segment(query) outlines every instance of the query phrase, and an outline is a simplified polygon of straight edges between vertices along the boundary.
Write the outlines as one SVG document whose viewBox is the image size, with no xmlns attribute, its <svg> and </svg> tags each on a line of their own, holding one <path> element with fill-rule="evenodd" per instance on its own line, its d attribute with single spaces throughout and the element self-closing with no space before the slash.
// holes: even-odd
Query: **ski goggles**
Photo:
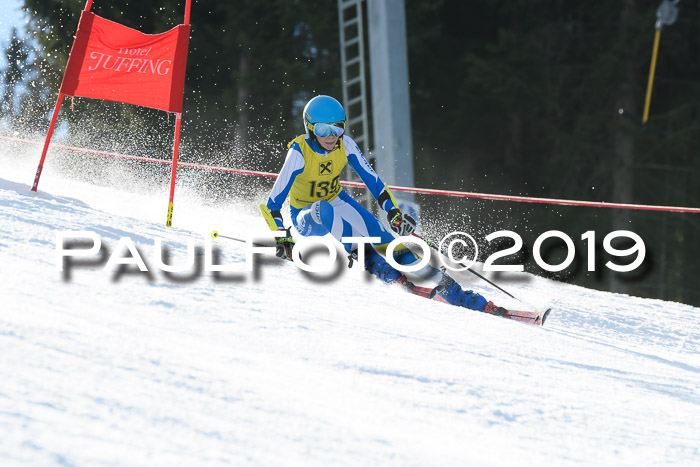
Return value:
<svg viewBox="0 0 700 467">
<path fill-rule="evenodd" d="M 345 126 L 344 122 L 337 122 L 332 124 L 322 123 L 316 123 L 312 129 L 315 135 L 319 137 L 323 137 L 334 136 L 339 137 L 343 135 Z"/>
</svg>

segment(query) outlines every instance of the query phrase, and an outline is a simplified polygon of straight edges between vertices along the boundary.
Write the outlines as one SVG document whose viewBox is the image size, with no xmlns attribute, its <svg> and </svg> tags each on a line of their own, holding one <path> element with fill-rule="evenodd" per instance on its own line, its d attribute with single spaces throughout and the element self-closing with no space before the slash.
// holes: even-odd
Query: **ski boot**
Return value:
<svg viewBox="0 0 700 467">
<path fill-rule="evenodd" d="M 437 287 L 439 295 L 448 303 L 457 306 L 459 306 L 478 311 L 483 311 L 487 305 L 486 299 L 477 293 L 470 290 L 464 291 L 459 284 L 452 279 L 449 275 L 444 274 Z"/>
<path fill-rule="evenodd" d="M 375 276 L 380 280 L 388 284 L 392 284 L 398 281 L 402 276 L 405 282 L 407 278 L 400 272 L 391 266 L 384 257 L 383 257 L 372 248 L 367 248 L 365 251 L 365 267 L 366 271 Z M 358 258 L 355 255 L 355 260 Z"/>
</svg>

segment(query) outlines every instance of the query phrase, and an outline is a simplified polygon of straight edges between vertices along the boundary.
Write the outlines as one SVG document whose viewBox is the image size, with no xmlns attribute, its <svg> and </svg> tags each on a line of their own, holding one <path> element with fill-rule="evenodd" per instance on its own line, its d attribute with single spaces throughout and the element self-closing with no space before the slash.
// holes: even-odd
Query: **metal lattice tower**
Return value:
<svg viewBox="0 0 700 467">
<path fill-rule="evenodd" d="M 406 23 L 404 0 L 338 0 L 341 50 L 341 67 L 344 104 L 348 119 L 347 130 L 385 183 L 409 186 L 414 185 L 414 171 L 410 111 Z M 367 103 L 367 74 L 371 75 L 370 87 L 373 128 L 369 129 L 370 114 Z M 371 203 L 372 197 L 366 190 L 362 190 L 359 201 L 373 210 L 376 203 Z M 406 203 L 414 203 L 414 197 L 410 193 L 398 196 Z M 369 70 L 365 63 L 365 40 L 369 43 Z M 347 179 L 358 180 L 353 171 L 348 167 L 344 175 Z M 367 22 L 365 23 L 363 12 L 364 5 L 367 11 Z M 365 39 L 365 24 L 367 29 L 369 39 Z M 368 153 L 371 146 L 373 158 Z"/>
<path fill-rule="evenodd" d="M 343 102 L 347 116 L 346 130 L 367 157 L 370 145 L 369 136 L 369 116 L 367 102 L 366 68 L 365 61 L 365 31 L 363 15 L 363 0 L 338 0 L 340 36 L 341 67 Z M 366 190 L 361 190 L 359 202 L 366 206 L 371 197 Z M 348 165 L 345 169 L 344 178 L 352 180 L 358 180 L 357 176 Z"/>
<path fill-rule="evenodd" d="M 340 32 L 342 85 L 344 106 L 348 117 L 347 125 L 352 137 L 357 143 L 361 150 L 367 151 L 369 147 L 368 114 L 367 103 L 364 34 L 364 23 L 362 11 L 363 0 L 338 0 Z"/>
</svg>

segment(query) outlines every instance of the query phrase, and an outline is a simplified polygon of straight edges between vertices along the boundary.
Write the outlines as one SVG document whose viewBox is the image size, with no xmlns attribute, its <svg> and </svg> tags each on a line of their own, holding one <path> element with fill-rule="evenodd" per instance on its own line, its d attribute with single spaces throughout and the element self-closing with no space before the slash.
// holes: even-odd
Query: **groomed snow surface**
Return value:
<svg viewBox="0 0 700 467">
<path fill-rule="evenodd" d="M 429 301 L 368 279 L 362 272 L 341 267 L 339 276 L 320 281 L 272 258 L 255 262 L 256 274 L 245 272 L 245 249 L 241 243 L 220 239 L 213 244 L 220 252 L 218 262 L 237 269 L 217 276 L 195 268 L 168 276 L 155 268 L 154 239 L 160 239 L 170 252 L 171 264 L 186 264 L 188 239 L 193 239 L 200 255 L 210 231 L 246 238 L 267 228 L 251 203 L 209 207 L 185 188 L 176 193 L 174 227 L 166 228 L 167 186 L 137 194 L 59 177 L 48 160 L 37 194 L 30 191 L 38 156 L 36 148 L 23 155 L 19 149 L 0 142 L 0 465 L 495 465 L 700 465 L 700 310 L 687 305 L 596 291 L 534 277 L 507 285 L 508 290 L 532 303 L 556 309 L 542 328 Z M 122 271 L 104 270 L 104 264 L 78 265 L 60 273 L 56 265 L 56 237 L 60 231 L 90 231 L 99 235 L 107 254 L 130 258 L 128 251 L 114 251 L 120 237 L 129 237 L 151 269 L 150 276 L 131 266 Z M 460 281 L 503 306 L 524 307 L 484 283 L 463 274 Z"/>
</svg>

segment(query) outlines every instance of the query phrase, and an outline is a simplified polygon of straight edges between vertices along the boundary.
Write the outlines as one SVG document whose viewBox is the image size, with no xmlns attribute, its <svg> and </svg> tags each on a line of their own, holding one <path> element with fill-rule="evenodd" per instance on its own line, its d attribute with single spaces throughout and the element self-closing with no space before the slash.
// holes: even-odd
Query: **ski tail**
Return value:
<svg viewBox="0 0 700 467">
<path fill-rule="evenodd" d="M 410 293 L 429 299 L 433 299 L 437 293 L 437 288 L 433 288 L 423 287 L 412 285 L 412 287 L 407 289 Z"/>
<path fill-rule="evenodd" d="M 405 290 L 415 295 L 430 299 L 433 299 L 436 295 L 438 291 L 439 287 L 431 288 L 418 286 L 407 280 L 406 276 L 402 275 L 397 281 L 398 284 L 404 287 Z"/>
<path fill-rule="evenodd" d="M 552 309 L 550 308 L 543 311 L 538 310 L 536 311 L 508 310 L 505 315 L 502 315 L 503 317 L 540 326 L 544 325 Z"/>
</svg>

